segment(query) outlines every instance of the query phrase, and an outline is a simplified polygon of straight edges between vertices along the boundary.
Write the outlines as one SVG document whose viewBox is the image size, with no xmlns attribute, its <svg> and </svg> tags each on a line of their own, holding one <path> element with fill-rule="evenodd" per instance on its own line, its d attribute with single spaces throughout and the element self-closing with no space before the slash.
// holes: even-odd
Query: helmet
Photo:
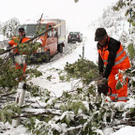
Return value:
<svg viewBox="0 0 135 135">
<path fill-rule="evenodd" d="M 26 30 L 23 28 L 19 28 L 18 31 L 20 32 L 24 32 Z"/>
<path fill-rule="evenodd" d="M 107 35 L 107 33 L 105 29 L 103 28 L 97 28 L 95 34 L 95 41 L 99 41 L 104 40 L 102 39 L 106 36 L 104 35 Z"/>
</svg>

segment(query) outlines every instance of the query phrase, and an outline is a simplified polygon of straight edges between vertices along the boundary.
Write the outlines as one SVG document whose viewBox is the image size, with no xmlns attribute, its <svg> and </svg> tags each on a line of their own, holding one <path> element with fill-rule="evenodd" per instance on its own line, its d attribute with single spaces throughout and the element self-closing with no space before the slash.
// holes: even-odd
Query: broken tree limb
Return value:
<svg viewBox="0 0 135 135">
<path fill-rule="evenodd" d="M 32 112 L 30 111 L 26 113 L 31 113 L 29 114 L 20 115 L 12 116 L 13 120 L 15 118 L 21 117 L 25 117 L 36 116 L 44 114 L 52 115 L 56 115 L 61 116 L 62 115 L 60 110 L 57 110 L 57 111 L 53 109 L 43 110 L 44 109 L 31 109 L 34 111 Z M 39 112 L 39 110 L 41 111 L 42 110 L 42 111 L 43 112 L 37 113 L 32 113 L 36 111 L 34 110 L 37 110 Z"/>
<path fill-rule="evenodd" d="M 1 94 L 0 97 L 8 96 L 16 93 L 17 92 L 10 92 L 12 93 Z"/>
</svg>

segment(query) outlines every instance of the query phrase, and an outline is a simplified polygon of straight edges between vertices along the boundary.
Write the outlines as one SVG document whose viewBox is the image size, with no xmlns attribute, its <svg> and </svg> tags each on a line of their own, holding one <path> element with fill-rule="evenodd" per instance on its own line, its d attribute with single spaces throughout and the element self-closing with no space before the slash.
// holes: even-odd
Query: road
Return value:
<svg viewBox="0 0 135 135">
<path fill-rule="evenodd" d="M 78 52 L 80 51 L 81 47 L 81 43 L 77 43 L 73 44 L 66 44 L 65 49 L 64 47 L 64 51 L 61 55 L 61 53 L 56 54 L 51 60 L 49 63 L 44 63 L 38 66 L 40 67 L 37 69 L 43 73 L 43 76 L 37 78 L 33 78 L 31 81 L 33 84 L 39 86 L 44 89 L 47 89 L 53 93 L 57 96 L 61 96 L 63 90 L 69 90 L 69 91 L 73 89 L 74 85 L 76 84 L 78 80 L 73 80 L 69 82 L 64 81 L 60 80 L 60 75 L 59 73 L 63 70 L 66 63 L 67 62 L 72 63 L 79 58 L 79 56 Z M 46 78 L 51 77 L 51 79 L 49 80 Z"/>
</svg>

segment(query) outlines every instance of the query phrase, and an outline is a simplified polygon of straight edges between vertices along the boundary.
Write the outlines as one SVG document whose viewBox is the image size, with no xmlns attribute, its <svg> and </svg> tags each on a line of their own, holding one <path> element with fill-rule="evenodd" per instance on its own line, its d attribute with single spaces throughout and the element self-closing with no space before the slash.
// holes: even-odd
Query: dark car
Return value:
<svg viewBox="0 0 135 135">
<path fill-rule="evenodd" d="M 68 43 L 70 43 L 74 41 L 81 42 L 82 42 L 83 38 L 81 33 L 79 32 L 70 32 L 68 36 Z"/>
</svg>

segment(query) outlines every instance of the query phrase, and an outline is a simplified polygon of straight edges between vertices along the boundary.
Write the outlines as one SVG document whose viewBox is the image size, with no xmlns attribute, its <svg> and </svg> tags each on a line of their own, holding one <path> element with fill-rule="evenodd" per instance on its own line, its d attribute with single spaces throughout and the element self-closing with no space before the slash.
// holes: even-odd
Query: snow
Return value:
<svg viewBox="0 0 135 135">
<path fill-rule="evenodd" d="M 123 128 L 122 128 L 118 131 L 112 134 L 113 135 L 128 135 L 126 134 L 130 135 L 134 135 L 135 133 L 135 127 L 127 126 Z"/>
<path fill-rule="evenodd" d="M 24 0 L 19 2 L 19 4 L 17 0 L 8 1 L 10 0 L 3 0 L 1 5 L 0 6 L 1 11 L 0 13 L 0 17 L 2 22 L 6 21 L 12 18 L 13 17 L 17 17 L 21 23 L 26 22 L 24 21 L 33 19 L 33 21 L 38 20 L 41 16 L 42 12 L 43 14 L 43 18 L 59 18 L 66 19 L 67 26 L 67 30 L 69 29 L 78 30 L 78 28 L 83 31 L 84 27 L 88 25 L 91 20 L 97 18 L 97 17 L 102 15 L 103 9 L 109 5 L 119 0 L 105 0 L 103 1 L 99 0 L 93 1 L 95 0 L 79 0 L 78 4 L 73 1 L 75 0 L 38 0 L 32 0 L 34 1 L 28 0 Z M 10 10 L 10 12 L 8 12 L 9 10 L 6 11 L 6 9 L 11 9 Z M 84 20 L 89 20 L 88 22 Z M 69 25 L 71 24 L 76 24 L 74 25 Z M 15 7 L 16 8 L 11 8 L 11 7 Z"/>
<path fill-rule="evenodd" d="M 97 61 L 97 55 L 96 44 L 93 39 L 94 39 L 94 35 L 93 37 L 91 30 L 90 32 L 91 33 L 90 35 L 87 40 L 87 41 L 82 42 L 77 48 L 77 49 L 73 51 L 74 52 L 69 55 L 63 56 L 57 60 L 53 62 L 49 62 L 51 63 L 41 65 L 39 68 L 40 72 L 41 71 L 46 73 L 42 76 L 38 78 L 33 78 L 32 81 L 35 85 L 38 85 L 45 88 L 50 90 L 50 91 L 54 92 L 56 96 L 61 96 L 63 90 L 66 91 L 72 90 L 73 86 L 78 82 L 78 80 L 74 80 L 70 82 L 63 82 L 59 80 L 59 75 L 58 75 L 59 70 L 60 70 L 63 69 L 66 63 L 66 62 L 73 63 L 78 59 L 79 59 L 79 55 L 83 56 L 82 55 L 82 47 L 84 43 L 85 45 L 84 57 L 96 63 Z M 46 77 L 51 75 L 52 76 L 51 79 L 52 77 L 51 81 L 47 80 Z M 57 71 L 54 69 L 56 69 L 60 69 Z M 73 44 L 72 44 L 73 46 L 75 45 Z"/>
<path fill-rule="evenodd" d="M 44 72 L 43 76 L 42 76 L 38 78 L 33 78 L 32 81 L 35 85 L 39 85 L 40 87 L 48 89 L 48 90 L 53 92 L 53 94 L 59 97 L 62 93 L 64 91 L 69 91 L 73 89 L 75 84 L 77 84 L 78 80 L 74 80 L 70 82 L 63 82 L 59 80 L 58 72 L 63 69 L 66 63 L 66 62 L 73 63 L 79 58 L 79 55 L 82 55 L 82 48 L 84 45 L 85 49 L 84 57 L 95 63 L 97 63 L 97 56 L 96 43 L 94 40 L 95 29 L 85 29 L 84 28 L 85 25 L 87 27 L 88 23 L 97 15 L 93 14 L 94 11 L 94 14 L 96 9 L 98 11 L 99 6 L 102 7 L 99 2 L 102 0 L 95 1 L 98 3 L 97 7 L 92 7 L 94 8 L 90 9 L 92 6 L 90 8 L 89 6 L 96 2 L 92 1 L 92 3 L 91 3 L 86 0 L 83 3 L 84 8 L 87 7 L 86 9 L 87 14 L 84 17 L 85 11 L 85 10 L 80 10 L 82 2 L 81 0 L 80 0 L 78 4 L 76 4 L 70 1 L 69 3 L 65 0 L 63 4 L 63 0 L 57 0 L 56 4 L 57 3 L 62 4 L 63 8 L 67 8 L 64 14 L 59 17 L 62 18 L 66 18 L 67 20 L 67 28 L 68 30 L 77 29 L 78 27 L 78 29 L 83 31 L 84 41 L 81 43 L 76 43 L 77 48 L 70 54 L 66 55 L 61 54 L 61 58 L 58 59 L 47 64 L 42 64 L 39 68 L 40 71 Z M 4 124 L 0 122 L 0 126 L 3 127 L 9 127 L 10 129 L 11 130 L 5 132 L 4 135 L 33 135 L 27 131 L 26 128 L 21 125 L 16 128 L 13 127 L 7 123 L 4 126 Z M 135 133 L 135 127 L 127 126 L 126 126 L 114 133 L 109 129 L 104 130 L 103 132 L 99 131 L 101 135 L 134 135 Z M 126 108 L 124 109 L 131 107 L 135 107 L 135 101 L 133 100 L 129 100 L 125 106 L 125 103 L 119 103 L 115 104 L 116 107 L 120 106 L 124 106 Z M 77 18 L 77 20 L 71 19 L 71 16 L 68 15 L 73 13 L 72 18 L 75 18 L 76 14 L 80 11 L 81 11 L 80 18 Z M 19 19 L 20 15 L 19 17 L 14 10 L 13 8 L 12 11 L 8 16 L 13 17 L 13 12 Z M 106 0 L 105 0 L 101 2 L 106 3 L 106 6 L 110 4 L 111 1 Z M 27 3 L 28 5 L 31 4 L 30 1 L 24 1 L 19 4 Z M 46 77 L 51 75 L 52 76 L 51 81 L 47 80 Z M 62 9 L 56 14 L 54 14 L 54 16 L 58 15 L 58 18 Z M 43 104 L 39 103 L 43 108 L 47 104 Z M 5 22 L 5 19 L 2 14 L 2 16 L 0 16 Z M 0 35 L 0 40 L 3 40 L 3 36 Z M 75 21 L 76 26 L 74 28 L 73 21 Z M 8 1 L 7 0 L 3 0 L 4 4 Z M 37 16 L 39 17 L 40 12 L 37 12 Z M 113 31 L 107 30 L 111 33 L 110 34 L 115 32 Z M 34 6 L 37 4 L 35 0 L 34 2 Z M 48 16 L 53 16 L 51 12 Z M 19 3 L 14 0 L 13 1 L 15 2 L 11 2 L 14 3 Z M 63 117 L 67 114 L 64 114 L 60 117 Z M 29 13 L 27 17 L 32 15 Z M 77 11 L 74 10 L 75 6 L 77 10 Z M 3 9 L 0 5 L 1 10 L 4 10 Z M 102 13 L 102 11 L 101 7 L 99 11 L 101 11 Z M 83 19 L 84 21 L 81 20 L 81 16 Z M 52 4 L 49 1 L 48 4 Z M 32 5 L 29 10 L 32 11 L 31 9 Z M 101 15 L 101 12 L 97 14 Z M 78 23 L 76 23 L 77 21 L 81 21 Z M 63 125 L 64 128 L 67 125 Z M 82 27 L 83 24 L 83 29 L 81 28 L 79 27 Z M 11 3 L 9 4 L 11 8 Z M 25 12 L 27 11 L 23 10 L 25 14 Z M 127 27 L 129 26 L 123 26 L 125 27 L 123 28 Z M 54 69 L 59 69 L 58 71 Z M 51 102 L 52 101 L 48 101 L 48 103 Z M 115 1 L 113 0 L 112 0 L 113 3 Z M 41 112 L 42 110 L 43 109 L 39 110 Z M 33 110 L 28 110 L 31 111 L 35 111 Z M 69 7 L 70 5 L 71 3 L 71 7 Z M 92 14 L 88 14 L 92 12 Z M 6 17 L 7 13 L 5 13 Z M 27 18 L 23 18 L 23 20 L 25 19 Z M 57 126 L 59 125 L 55 125 L 53 126 Z M 116 3 L 117 0 L 115 0 Z M 68 9 L 72 8 L 71 9 L 71 10 Z M 117 35 L 116 38 L 118 37 Z"/>
<path fill-rule="evenodd" d="M 3 127 L 8 128 L 6 127 L 10 128 L 10 130 L 5 132 L 5 133 L 1 135 L 3 135 L 33 135 L 29 133 L 25 127 L 21 125 L 16 128 L 15 128 L 9 124 L 7 123 L 4 125 L 3 126 L 0 122 L 1 127 Z M 0 135 L 2 134 L 0 132 Z"/>
<path fill-rule="evenodd" d="M 0 35 L 0 41 L 3 41 L 4 40 L 4 36 L 2 35 Z"/>
</svg>

